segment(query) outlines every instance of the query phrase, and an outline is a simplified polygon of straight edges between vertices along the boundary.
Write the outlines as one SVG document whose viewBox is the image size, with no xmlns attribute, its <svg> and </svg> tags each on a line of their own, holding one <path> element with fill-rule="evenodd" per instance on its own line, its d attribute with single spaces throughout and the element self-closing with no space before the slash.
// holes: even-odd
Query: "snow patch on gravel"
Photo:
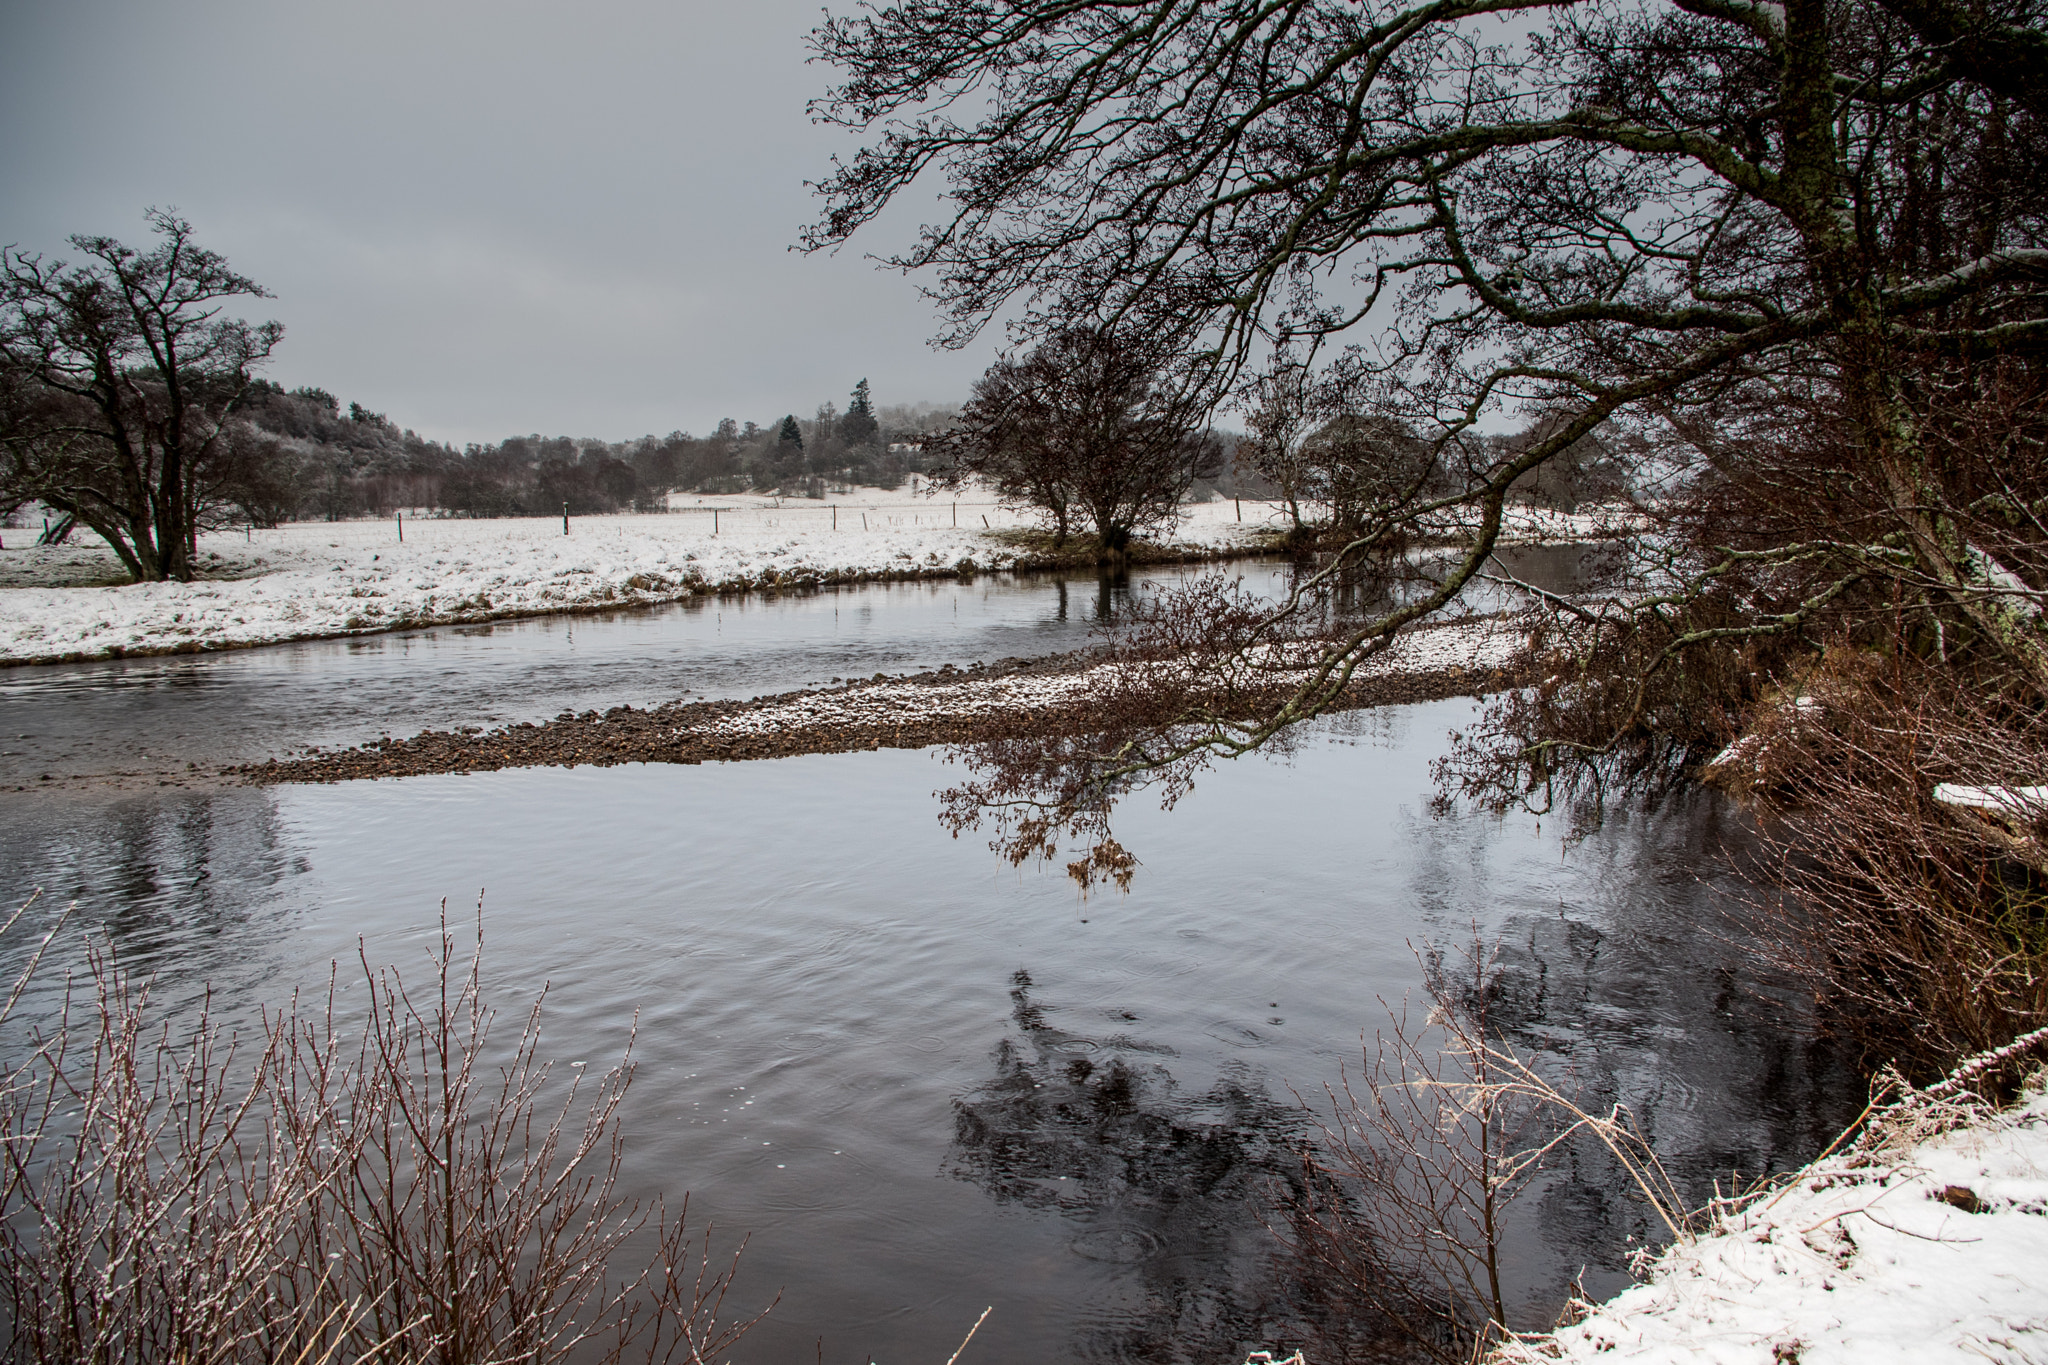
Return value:
<svg viewBox="0 0 2048 1365">
<path fill-rule="evenodd" d="M 756 708 L 689 728 L 695 736 L 729 736 L 782 734 L 815 726 L 898 725 L 927 720 L 981 717 L 1058 709 L 1075 704 L 1109 684 L 1113 671 L 1125 665 L 1107 664 L 1075 672 L 990 678 L 968 678 L 955 683 L 888 682 L 858 685 L 841 692 L 817 693 L 784 703 Z M 1453 667 L 1489 669 L 1507 665 L 1527 642 L 1523 633 L 1489 620 L 1419 630 L 1403 636 L 1360 668 L 1356 676 L 1362 679 L 1433 672 Z"/>
</svg>

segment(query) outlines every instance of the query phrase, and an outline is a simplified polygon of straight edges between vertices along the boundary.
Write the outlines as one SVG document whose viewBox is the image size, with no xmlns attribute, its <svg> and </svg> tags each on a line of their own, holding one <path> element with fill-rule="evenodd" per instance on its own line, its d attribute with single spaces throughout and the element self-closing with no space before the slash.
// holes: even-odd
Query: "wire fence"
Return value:
<svg viewBox="0 0 2048 1365">
<path fill-rule="evenodd" d="M 450 517 L 425 508 L 401 510 L 388 517 L 289 523 L 277 527 L 216 533 L 244 543 L 313 548 L 324 542 L 333 549 L 384 543 L 450 543 L 485 539 L 512 540 L 607 535 L 624 537 L 642 534 L 752 534 L 768 532 L 867 532 L 958 529 L 975 531 L 1013 529 L 1037 524 L 1033 514 L 991 501 L 785 504 L 781 507 L 707 504 L 644 512 L 505 518 Z"/>
<path fill-rule="evenodd" d="M 732 506 L 710 503 L 694 506 L 669 506 L 662 515 L 707 515 L 714 522 L 714 530 L 726 524 L 772 529 L 785 524 L 793 527 L 874 530 L 913 528 L 994 529 L 1032 524 L 1033 514 L 992 501 L 921 500 L 901 503 L 832 502 L 761 507 Z"/>
<path fill-rule="evenodd" d="M 468 518 L 427 508 L 405 509 L 386 517 L 288 523 L 278 527 L 217 532 L 208 536 L 296 550 L 374 548 L 386 544 L 458 544 L 470 542 L 657 535 L 753 535 L 773 533 L 868 533 L 914 531 L 1001 531 L 1041 527 L 1043 518 L 1036 511 L 987 499 L 915 499 L 883 502 L 790 500 L 779 504 L 751 504 L 711 500 L 646 511 L 536 517 Z M 1277 505 L 1264 500 L 1220 500 L 1206 504 L 1188 504 L 1170 534 L 1194 524 L 1236 521 L 1251 526 L 1272 522 Z"/>
</svg>

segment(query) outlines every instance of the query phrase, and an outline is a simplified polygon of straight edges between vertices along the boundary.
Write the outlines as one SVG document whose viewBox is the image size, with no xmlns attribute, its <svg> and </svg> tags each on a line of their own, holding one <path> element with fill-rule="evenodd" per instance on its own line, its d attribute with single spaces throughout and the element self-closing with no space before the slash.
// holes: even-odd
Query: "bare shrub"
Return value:
<svg viewBox="0 0 2048 1365">
<path fill-rule="evenodd" d="M 158 1018 L 147 989 L 101 944 L 88 950 L 89 999 L 71 993 L 54 1023 L 21 1029 L 2 1014 L 11 1055 L 0 1088 L 0 1283 L 9 1359 L 94 1362 L 415 1361 L 451 1365 L 586 1359 L 711 1362 L 753 1324 L 721 1316 L 738 1258 L 717 1264 L 685 1234 L 685 1219 L 620 1195 L 620 1108 L 631 1079 L 631 1052 L 595 1081 L 554 1082 L 538 1051 L 541 1001 L 536 1000 L 507 1059 L 490 1064 L 493 1012 L 481 996 L 481 917 L 468 955 L 460 955 L 444 909 L 430 988 L 422 994 L 362 959 L 368 1002 L 354 1042 L 336 1023 L 334 981 L 318 1004 L 267 1012 L 247 1042 L 204 1009 L 187 1024 Z M 652 1238 L 653 1256 L 624 1273 L 614 1266 L 640 1237 Z"/>
<path fill-rule="evenodd" d="M 1740 792 L 1764 817 L 1761 880 L 1795 898 L 1769 903 L 1767 950 L 1793 967 L 1819 998 L 1821 1023 L 1860 1047 L 1871 1065 L 1893 1061 L 1909 1076 L 1924 1078 L 2048 1022 L 2048 807 L 2018 802 L 2006 810 L 1974 810 L 1935 801 L 1937 783 L 2010 790 L 2048 779 L 2048 727 L 2028 691 L 1971 683 L 1909 654 L 1832 650 L 1712 769 L 1719 782 Z"/>
<path fill-rule="evenodd" d="M 1503 1282 L 1503 1227 L 1507 1209 L 1532 1187 L 1549 1157 L 1574 1139 L 1589 1138 L 1607 1150 L 1674 1239 L 1688 1236 L 1693 1225 L 1683 1199 L 1625 1106 L 1590 1112 L 1528 1059 L 1495 1037 L 1489 1018 L 1492 955 L 1475 942 L 1453 975 L 1439 962 L 1425 962 L 1432 1009 L 1419 1024 L 1404 1010 L 1389 1009 L 1390 1024 L 1365 1051 L 1358 1083 L 1347 1079 L 1327 1091 L 1330 1118 L 1304 1158 L 1310 1198 L 1296 1206 L 1289 1238 L 1314 1275 L 1342 1286 L 1355 1301 L 1355 1311 L 1387 1323 L 1416 1354 L 1443 1365 L 1476 1360 L 1511 1335 L 1511 1308 Z"/>
</svg>

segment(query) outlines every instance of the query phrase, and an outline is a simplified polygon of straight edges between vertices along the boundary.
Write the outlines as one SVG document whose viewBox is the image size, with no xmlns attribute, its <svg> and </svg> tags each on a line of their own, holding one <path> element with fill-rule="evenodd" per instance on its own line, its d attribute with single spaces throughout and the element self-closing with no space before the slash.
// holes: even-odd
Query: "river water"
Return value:
<svg viewBox="0 0 2048 1365">
<path fill-rule="evenodd" d="M 1851 1115 L 1849 1083 L 1789 1030 L 1730 935 L 1733 883 L 1714 853 L 1741 828 L 1713 799 L 1621 814 L 1581 843 L 1534 819 L 1431 814 L 1429 764 L 1474 706 L 1457 701 L 1353 714 L 1324 725 L 1290 757 L 1224 765 L 1171 814 L 1134 802 L 1117 833 L 1144 862 L 1130 894 L 1079 902 L 1059 869 L 1015 869 L 938 826 L 932 793 L 958 775 L 937 752 L 878 751 L 723 765 L 524 770 L 308 788 L 111 790 L 83 779 L 151 761 L 240 758 L 379 732 L 781 688 L 846 676 L 1073 648 L 1126 588 L 1058 579 L 898 586 L 165 660 L 13 671 L 0 679 L 14 775 L 60 767 L 65 781 L 0 797 L 0 895 L 45 888 L 39 912 L 78 902 L 72 933 L 104 932 L 131 964 L 152 968 L 165 1009 L 187 1009 L 206 986 L 230 1014 L 318 982 L 357 952 L 418 974 L 444 898 L 459 918 L 483 895 L 487 982 L 510 1008 L 549 986 L 544 1052 L 564 1063 L 610 1064 L 639 1020 L 625 1181 L 637 1193 L 690 1191 L 692 1220 L 749 1237 L 739 1295 L 783 1299 L 738 1358 L 905 1361 L 943 1362 L 984 1307 L 994 1307 L 964 1361 L 1237 1360 L 1245 1348 L 1300 1340 L 1304 1312 L 1286 1256 L 1266 1230 L 1320 1097 L 1421 978 L 1415 953 L 1483 937 L 1501 945 L 1505 1021 L 1520 1041 L 1552 1050 L 1594 1097 L 1630 1101 L 1690 1191 L 1805 1160 Z M 1610 1172 L 1568 1162 L 1517 1208 L 1509 1239 L 1514 1299 L 1533 1324 L 1581 1271 L 1595 1292 L 1619 1286 L 1627 1250 L 1655 1227 Z"/>
</svg>

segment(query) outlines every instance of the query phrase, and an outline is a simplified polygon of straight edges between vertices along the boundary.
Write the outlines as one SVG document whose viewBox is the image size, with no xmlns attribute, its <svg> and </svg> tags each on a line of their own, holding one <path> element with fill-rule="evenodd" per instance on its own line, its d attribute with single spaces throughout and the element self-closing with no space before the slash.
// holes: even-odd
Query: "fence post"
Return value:
<svg viewBox="0 0 2048 1365">
<path fill-rule="evenodd" d="M 714 536 L 718 536 L 718 528 L 719 508 L 713 507 L 714 519 Z"/>
<path fill-rule="evenodd" d="M 832 529 L 836 531 L 837 519 L 837 508 L 836 504 L 832 506 Z"/>
<path fill-rule="evenodd" d="M 397 524 L 397 535 L 399 544 L 403 544 L 403 527 L 402 510 L 395 513 Z"/>
<path fill-rule="evenodd" d="M 958 503 L 956 500 L 953 504 L 952 521 L 953 527 L 957 530 L 958 520 Z"/>
<path fill-rule="evenodd" d="M 566 500 L 563 504 L 563 517 L 564 535 L 566 536 L 570 534 L 569 521 L 569 506 Z"/>
<path fill-rule="evenodd" d="M 1234 499 L 1236 506 L 1236 518 L 1238 522 L 1242 523 L 1242 507 L 1241 496 Z"/>
</svg>

